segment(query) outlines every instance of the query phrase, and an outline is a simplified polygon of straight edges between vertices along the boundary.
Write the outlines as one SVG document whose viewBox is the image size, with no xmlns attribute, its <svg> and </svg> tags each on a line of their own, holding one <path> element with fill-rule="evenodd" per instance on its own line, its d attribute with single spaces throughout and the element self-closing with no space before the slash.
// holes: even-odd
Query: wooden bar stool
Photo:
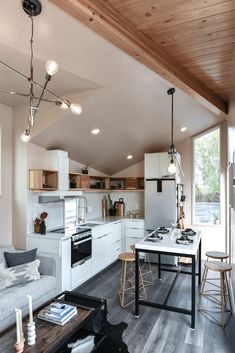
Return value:
<svg viewBox="0 0 235 353">
<path fill-rule="evenodd" d="M 224 252 L 214 251 L 208 251 L 209 252 L 206 252 L 207 260 L 208 262 L 209 258 L 211 258 L 215 260 L 220 260 L 222 263 L 224 259 L 225 260 L 227 261 L 227 259 L 229 256 L 228 254 Z"/>
<path fill-rule="evenodd" d="M 231 313 L 231 302 L 228 284 L 227 276 L 227 272 L 232 270 L 232 266 L 230 264 L 222 262 L 214 262 L 206 261 L 205 264 L 205 269 L 203 275 L 201 288 L 200 292 L 200 296 L 199 311 L 219 325 L 223 327 L 227 324 L 229 317 Z M 208 270 L 219 273 L 220 277 L 220 284 L 218 285 L 211 281 L 207 278 Z M 216 304 L 216 306 L 212 308 L 205 308 L 201 307 L 201 297 L 206 297 Z M 206 288 L 207 285 L 210 285 L 210 287 Z"/>
<path fill-rule="evenodd" d="M 146 253 L 146 261 L 142 264 L 140 264 L 142 274 L 143 278 L 144 286 L 150 286 L 154 284 L 154 280 L 153 278 L 151 265 L 149 255 L 150 254 Z M 135 252 L 135 244 L 131 244 L 130 247 L 131 251 L 132 250 L 134 254 Z"/>
<path fill-rule="evenodd" d="M 228 254 L 224 252 L 214 251 L 208 251 L 207 253 L 206 251 L 207 260 L 208 262 L 210 258 L 214 260 L 218 260 L 219 262 L 219 259 L 222 263 L 224 260 L 227 262 L 227 258 L 230 256 Z M 217 280 L 221 278 L 219 278 L 210 278 L 210 280 Z M 206 270 L 206 267 L 204 267 L 203 278 Z"/>
<path fill-rule="evenodd" d="M 121 260 L 121 266 L 120 285 L 119 294 L 121 307 L 125 308 L 126 307 L 135 301 L 135 274 L 134 268 L 135 260 L 135 254 L 133 253 L 125 252 L 127 253 L 123 253 L 119 254 L 119 260 Z M 143 291 L 143 296 L 139 296 L 143 299 L 146 299 L 146 293 L 143 281 L 143 279 L 140 267 L 139 266 L 140 281 L 139 288 L 144 290 Z M 127 294 L 131 294 L 134 298 L 134 299 L 127 302 L 125 302 L 125 295 Z"/>
</svg>

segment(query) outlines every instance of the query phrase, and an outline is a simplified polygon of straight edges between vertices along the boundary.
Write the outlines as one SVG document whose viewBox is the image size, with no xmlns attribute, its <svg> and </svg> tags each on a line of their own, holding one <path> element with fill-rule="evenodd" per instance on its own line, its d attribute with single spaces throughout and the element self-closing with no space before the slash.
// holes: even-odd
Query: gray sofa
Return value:
<svg viewBox="0 0 235 353">
<path fill-rule="evenodd" d="M 12 287 L 0 290 L 0 333 L 15 322 L 15 308 L 20 308 L 24 317 L 28 313 L 28 301 L 27 294 L 32 295 L 33 303 L 33 309 L 35 309 L 54 296 L 61 291 L 61 284 L 60 277 L 61 270 L 60 268 L 61 264 L 59 256 L 45 253 L 41 253 L 36 256 L 40 261 L 39 271 L 41 275 L 39 280 L 38 280 L 19 286 Z M 4 251 L 12 252 L 16 252 L 15 248 L 11 246 L 0 248 L 0 264 L 2 261 L 6 267 L 4 255 Z"/>
</svg>

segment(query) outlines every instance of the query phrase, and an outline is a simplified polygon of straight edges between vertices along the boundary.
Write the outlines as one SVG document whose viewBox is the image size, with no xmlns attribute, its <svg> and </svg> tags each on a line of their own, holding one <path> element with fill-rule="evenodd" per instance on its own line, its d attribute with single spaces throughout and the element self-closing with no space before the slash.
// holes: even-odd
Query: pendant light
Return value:
<svg viewBox="0 0 235 353">
<path fill-rule="evenodd" d="M 177 169 L 176 166 L 175 161 L 176 149 L 173 140 L 173 96 L 175 92 L 175 90 L 174 88 L 170 88 L 167 92 L 169 96 L 170 94 L 172 98 L 171 111 L 171 143 L 170 148 L 168 152 L 170 159 L 170 164 L 168 167 L 168 172 L 171 174 L 175 174 Z"/>
<path fill-rule="evenodd" d="M 173 175 L 174 174 L 176 173 L 177 169 L 178 168 L 181 175 L 184 177 L 184 174 L 182 169 L 178 160 L 176 148 L 174 144 L 174 127 L 173 122 L 174 124 L 173 117 L 174 117 L 173 114 L 174 113 L 173 108 L 173 96 L 175 92 L 175 88 L 171 88 L 167 91 L 168 95 L 171 95 L 171 138 L 171 143 L 170 148 L 168 152 L 170 163 L 168 167 L 168 172 Z"/>
</svg>

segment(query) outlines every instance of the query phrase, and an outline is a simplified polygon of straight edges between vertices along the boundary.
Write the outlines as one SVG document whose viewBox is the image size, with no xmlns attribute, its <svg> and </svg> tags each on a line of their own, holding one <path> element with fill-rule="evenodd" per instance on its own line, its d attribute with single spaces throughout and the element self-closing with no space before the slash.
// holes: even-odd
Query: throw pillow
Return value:
<svg viewBox="0 0 235 353">
<path fill-rule="evenodd" d="M 37 248 L 31 250 L 23 252 L 17 252 L 13 253 L 9 252 L 4 252 L 4 256 L 8 267 L 12 267 L 27 263 L 34 261 L 36 258 L 36 256 Z"/>
<path fill-rule="evenodd" d="M 10 287 L 18 286 L 19 285 L 23 285 L 29 282 L 40 279 L 40 274 L 38 270 L 38 268 L 40 264 L 40 260 L 35 260 L 35 261 L 5 269 L 1 268 L 0 269 L 0 290 Z"/>
</svg>

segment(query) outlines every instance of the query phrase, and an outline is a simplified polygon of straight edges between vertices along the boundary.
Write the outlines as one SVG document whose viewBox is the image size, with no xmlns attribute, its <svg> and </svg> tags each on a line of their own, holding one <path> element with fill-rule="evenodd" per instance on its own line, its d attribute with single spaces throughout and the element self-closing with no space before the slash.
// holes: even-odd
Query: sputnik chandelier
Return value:
<svg viewBox="0 0 235 353">
<path fill-rule="evenodd" d="M 81 105 L 76 103 L 72 103 L 67 99 L 62 98 L 47 88 L 48 83 L 57 72 L 59 68 L 58 64 L 52 60 L 47 61 L 45 66 L 46 72 L 44 85 L 37 83 L 34 79 L 34 68 L 33 64 L 34 54 L 33 50 L 34 28 L 33 18 L 41 13 L 42 8 L 40 0 L 22 0 L 22 7 L 25 12 L 29 17 L 31 21 L 31 27 L 30 50 L 30 75 L 29 77 L 15 69 L 9 65 L 4 62 L 0 60 L 0 65 L 1 65 L 25 79 L 29 84 L 29 93 L 23 93 L 12 91 L 5 90 L 0 88 L 0 91 L 8 94 L 21 96 L 29 98 L 29 109 L 28 122 L 27 127 L 20 137 L 23 142 L 28 142 L 31 138 L 31 129 L 34 125 L 35 119 L 36 114 L 42 101 L 52 103 L 64 110 L 70 109 L 73 114 L 81 114 L 82 110 Z M 41 92 L 39 96 L 35 96 L 34 91 L 35 86 L 41 89 Z M 44 98 L 44 93 L 46 92 L 53 96 L 54 100 Z"/>
</svg>

